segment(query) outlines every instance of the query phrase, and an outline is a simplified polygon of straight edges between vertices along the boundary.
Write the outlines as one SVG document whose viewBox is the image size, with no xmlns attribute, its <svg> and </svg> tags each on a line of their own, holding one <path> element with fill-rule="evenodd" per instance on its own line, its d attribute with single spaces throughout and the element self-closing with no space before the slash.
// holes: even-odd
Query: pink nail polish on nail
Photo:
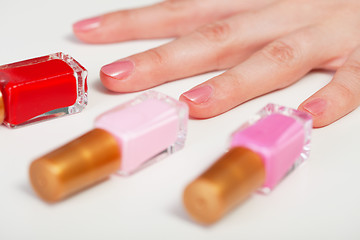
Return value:
<svg viewBox="0 0 360 240">
<path fill-rule="evenodd" d="M 110 64 L 106 65 L 101 68 L 101 70 L 104 74 L 109 76 L 118 80 L 121 80 L 127 77 L 131 74 L 135 67 L 133 62 L 128 60 L 122 60 L 120 61 L 114 62 Z"/>
<path fill-rule="evenodd" d="M 92 30 L 99 27 L 100 25 L 100 23 L 101 17 L 95 17 L 91 18 L 79 21 L 74 24 L 73 23 L 73 28 L 77 31 L 81 31 L 83 32 Z"/>
<path fill-rule="evenodd" d="M 201 104 L 207 102 L 210 98 L 212 94 L 213 90 L 213 88 L 209 85 L 201 85 L 203 86 L 196 87 L 184 93 L 183 96 L 196 104 Z"/>
<path fill-rule="evenodd" d="M 316 116 L 320 115 L 325 111 L 327 103 L 324 99 L 318 98 L 319 99 L 315 99 L 309 102 L 304 105 L 304 109 L 311 113 L 312 115 Z"/>
</svg>

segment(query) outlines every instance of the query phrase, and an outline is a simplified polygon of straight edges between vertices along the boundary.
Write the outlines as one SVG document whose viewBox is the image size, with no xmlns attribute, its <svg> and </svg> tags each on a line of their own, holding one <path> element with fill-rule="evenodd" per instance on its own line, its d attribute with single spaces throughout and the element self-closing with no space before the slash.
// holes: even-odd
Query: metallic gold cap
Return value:
<svg viewBox="0 0 360 240">
<path fill-rule="evenodd" d="M 3 99 L 1 90 L 0 92 L 0 124 L 3 123 L 5 116 L 5 108 Z"/>
<path fill-rule="evenodd" d="M 186 187 L 183 197 L 183 201 L 186 209 L 190 215 L 197 221 L 204 224 L 211 224 L 218 220 L 227 212 L 238 204 L 243 201 L 253 192 L 263 185 L 265 178 L 265 167 L 262 158 L 256 153 L 246 148 L 240 147 L 233 148 L 223 156 L 206 171 Z"/>
<path fill-rule="evenodd" d="M 94 129 L 54 151 L 32 162 L 29 172 L 31 184 L 37 194 L 44 200 L 48 202 L 56 202 L 87 187 L 107 178 L 110 174 L 116 172 L 120 167 L 121 160 L 120 152 L 117 141 L 111 134 L 104 130 L 100 129 Z"/>
</svg>

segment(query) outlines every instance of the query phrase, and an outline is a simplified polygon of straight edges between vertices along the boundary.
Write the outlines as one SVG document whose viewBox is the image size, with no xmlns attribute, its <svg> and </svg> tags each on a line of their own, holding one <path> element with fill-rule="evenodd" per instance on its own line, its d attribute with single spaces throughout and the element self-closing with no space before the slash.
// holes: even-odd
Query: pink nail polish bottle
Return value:
<svg viewBox="0 0 360 240">
<path fill-rule="evenodd" d="M 183 148 L 186 136 L 188 113 L 187 105 L 162 94 L 153 91 L 149 91 L 137 98 L 99 116 L 95 123 L 95 129 L 59 148 L 32 162 L 30 169 L 30 181 L 37 194 L 43 199 L 49 202 L 55 202 L 77 192 L 106 178 L 113 173 L 118 173 L 122 175 L 128 175 Z"/>
<path fill-rule="evenodd" d="M 263 193 L 268 193 L 286 176 L 306 159 L 308 158 L 310 149 L 310 138 L 312 127 L 312 118 L 306 113 L 273 104 L 269 104 L 237 131 L 232 135 L 231 147 L 229 151 L 224 155 L 199 177 L 187 186 L 184 192 L 184 205 L 191 216 L 200 223 L 209 224 L 213 223 L 218 220 L 227 212 L 250 196 L 253 192 L 258 190 Z"/>
</svg>

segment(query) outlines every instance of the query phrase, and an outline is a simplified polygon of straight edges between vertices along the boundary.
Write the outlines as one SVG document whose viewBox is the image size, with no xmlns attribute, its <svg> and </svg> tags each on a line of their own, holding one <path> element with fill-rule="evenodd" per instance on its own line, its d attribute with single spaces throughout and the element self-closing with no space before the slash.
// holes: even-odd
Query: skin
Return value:
<svg viewBox="0 0 360 240">
<path fill-rule="evenodd" d="M 182 94 L 180 100 L 186 102 L 190 109 L 190 115 L 195 118 L 209 118 L 220 114 L 248 100 L 288 86 L 299 80 L 311 70 L 319 69 L 336 71 L 332 81 L 307 99 L 299 106 L 299 110 L 306 111 L 313 115 L 315 127 L 322 127 L 332 123 L 357 108 L 360 104 L 360 0 L 238 0 L 170 0 L 146 7 L 135 9 L 118 11 L 97 17 L 96 24 L 86 25 L 87 19 L 74 24 L 74 33 L 81 40 L 88 43 L 107 43 L 141 39 L 176 37 L 176 39 L 162 46 L 122 59 L 133 66 L 132 70 L 114 77 L 107 74 L 104 66 L 100 72 L 101 80 L 105 87 L 116 92 L 128 92 L 144 90 L 163 83 L 215 70 L 226 70 L 224 73 L 205 82 Z"/>
</svg>

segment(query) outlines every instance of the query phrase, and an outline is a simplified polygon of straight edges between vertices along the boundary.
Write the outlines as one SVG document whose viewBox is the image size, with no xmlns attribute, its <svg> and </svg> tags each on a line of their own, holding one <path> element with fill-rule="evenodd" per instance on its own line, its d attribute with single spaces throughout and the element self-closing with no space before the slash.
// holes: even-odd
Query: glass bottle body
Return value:
<svg viewBox="0 0 360 240">
<path fill-rule="evenodd" d="M 65 115 L 77 113 L 83 110 L 87 104 L 87 73 L 86 69 L 70 56 L 63 53 L 56 53 L 45 56 L 6 65 L 0 66 L 0 90 L 2 95 L 1 99 L 4 106 L 3 115 L 4 116 L 3 123 L 9 127 L 16 127 Z"/>
</svg>

